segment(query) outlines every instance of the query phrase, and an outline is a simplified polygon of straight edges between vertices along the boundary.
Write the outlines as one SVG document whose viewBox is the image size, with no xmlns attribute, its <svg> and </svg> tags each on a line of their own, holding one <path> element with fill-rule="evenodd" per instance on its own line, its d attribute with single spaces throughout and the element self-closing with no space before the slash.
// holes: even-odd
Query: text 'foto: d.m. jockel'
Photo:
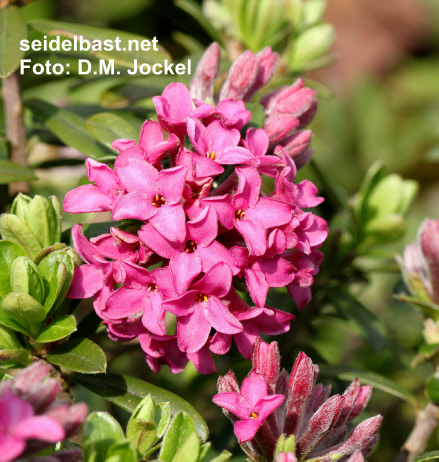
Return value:
<svg viewBox="0 0 439 462">
<path fill-rule="evenodd" d="M 316 110 L 316 92 L 304 86 L 301 80 L 265 95 L 260 101 L 266 115 L 263 128 L 249 127 L 253 115 L 244 105 L 272 78 L 278 63 L 278 55 L 267 48 L 256 54 L 246 51 L 234 62 L 218 96 L 212 93 L 219 71 L 220 47 L 214 42 L 201 58 L 189 91 L 182 83 L 173 83 L 167 86 L 161 95 L 153 98 L 159 122 L 148 120 L 143 125 L 138 142 L 124 139 L 115 141 L 112 146 L 119 151 L 113 170 L 106 165 L 90 159 L 86 160 L 88 177 L 94 184 L 81 186 L 65 195 L 64 209 L 72 213 L 111 211 L 114 221 L 131 220 L 110 233 L 87 240 L 82 233 L 81 225 L 76 225 L 72 232 L 74 245 L 86 264 L 76 269 L 68 297 L 74 298 L 94 297 L 94 308 L 107 326 L 109 335 L 117 341 L 127 341 L 138 337 L 147 362 L 157 372 L 162 364 L 168 364 L 172 372 L 180 372 L 190 360 L 200 373 L 212 373 L 216 369 L 210 352 L 221 355 L 228 352 L 233 337 L 244 358 L 250 359 L 255 339 L 262 334 L 276 335 L 288 331 L 293 315 L 265 305 L 269 287 L 286 287 L 300 309 L 310 301 L 313 277 L 318 271 L 322 256 L 318 249 L 327 237 L 327 223 L 321 218 L 305 210 L 318 205 L 324 199 L 317 197 L 317 188 L 309 180 L 294 184 L 297 168 L 306 164 L 313 153 L 309 148 L 312 132 L 303 129 L 311 120 Z M 253 307 L 244 302 L 236 288 L 240 281 L 244 282 L 253 302 Z M 165 315 L 168 311 L 176 316 L 176 332 L 170 335 Z M 264 182 L 261 175 L 272 178 Z"/>
</svg>

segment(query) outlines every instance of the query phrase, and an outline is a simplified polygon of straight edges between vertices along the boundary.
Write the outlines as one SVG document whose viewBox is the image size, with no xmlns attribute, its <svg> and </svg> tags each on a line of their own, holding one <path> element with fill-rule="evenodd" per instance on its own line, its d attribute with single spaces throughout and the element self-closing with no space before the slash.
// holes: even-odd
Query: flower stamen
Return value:
<svg viewBox="0 0 439 462">
<path fill-rule="evenodd" d="M 157 194 L 155 195 L 155 199 L 152 203 L 153 206 L 157 208 L 159 208 L 165 205 L 166 201 L 164 197 Z"/>
</svg>

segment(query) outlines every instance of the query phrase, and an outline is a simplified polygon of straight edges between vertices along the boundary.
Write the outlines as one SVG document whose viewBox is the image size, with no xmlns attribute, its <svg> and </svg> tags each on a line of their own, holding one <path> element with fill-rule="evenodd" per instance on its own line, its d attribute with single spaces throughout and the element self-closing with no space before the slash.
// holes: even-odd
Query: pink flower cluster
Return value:
<svg viewBox="0 0 439 462">
<path fill-rule="evenodd" d="M 54 401 L 61 388 L 57 380 L 51 378 L 47 379 L 51 366 L 42 362 L 36 362 L 27 368 L 14 380 L 3 381 L 0 385 L 0 462 L 8 462 L 14 460 L 19 456 L 32 454 L 74 435 L 86 419 L 88 410 L 86 405 L 82 403 L 73 405 L 68 401 Z M 81 452 L 75 449 L 62 451 L 53 454 L 50 460 L 75 462 L 81 458 Z"/>
<path fill-rule="evenodd" d="M 290 376 L 285 369 L 280 372 L 280 356 L 276 341 L 268 344 L 256 339 L 252 361 L 253 368 L 242 384 L 240 388 L 232 371 L 218 380 L 218 393 L 213 399 L 214 403 L 222 407 L 226 416 L 234 423 L 234 432 L 243 448 L 253 460 L 259 460 L 258 456 L 262 456 L 269 462 L 276 460 L 276 462 L 326 461 L 361 462 L 369 455 L 379 437 L 377 433 L 382 420 L 381 416 L 372 417 L 364 421 L 351 431 L 347 437 L 347 424 L 361 414 L 370 399 L 372 390 L 370 386 L 361 386 L 355 379 L 342 395 L 330 396 L 330 386 L 315 385 L 319 369 L 304 353 L 299 353 Z M 294 437 L 293 449 L 276 455 L 276 451 L 279 447 L 278 439 L 284 439 Z"/>
<path fill-rule="evenodd" d="M 309 115 L 315 104 L 315 93 L 299 82 L 264 99 L 268 119 L 285 126 L 281 113 L 297 121 L 284 134 L 302 139 L 298 145 L 283 137 L 270 138 L 269 127 L 242 129 L 252 118 L 242 99 L 263 86 L 273 74 L 278 56 L 267 49 L 256 56 L 247 51 L 232 67 L 221 92 L 221 99 L 216 106 L 192 97 L 188 89 L 182 83 L 172 83 L 154 100 L 158 121 L 147 120 L 143 125 L 138 143 L 131 140 L 117 140 L 112 144 L 119 152 L 113 168 L 90 159 L 86 161 L 88 177 L 94 184 L 81 186 L 67 194 L 64 203 L 65 211 L 73 213 L 111 211 L 114 220 L 136 220 L 135 234 L 113 227 L 110 233 L 86 241 L 78 224 L 72 231 L 74 245 L 86 264 L 76 269 L 68 297 L 83 298 L 94 296 L 94 308 L 108 327 L 109 336 L 122 342 L 138 337 L 147 362 L 155 372 L 165 362 L 173 372 L 180 372 L 190 360 L 202 374 L 215 371 L 211 352 L 222 355 L 230 349 L 233 337 L 243 357 L 250 358 L 254 341 L 261 334 L 275 335 L 288 331 L 292 315 L 266 306 L 267 293 L 270 287 L 286 287 L 300 309 L 312 298 L 310 288 L 323 256 L 317 249 L 327 237 L 327 224 L 323 219 L 302 209 L 317 206 L 322 200 L 311 182 L 294 183 L 296 168 L 291 149 L 294 143 L 296 154 L 307 151 L 301 132 L 294 132 Z M 219 48 L 216 44 L 208 48 L 198 67 L 191 90 L 204 98 L 213 98 L 212 90 L 219 63 Z M 240 280 L 245 283 L 253 304 L 248 306 L 237 292 Z M 262 174 L 273 179 L 274 189 L 270 194 L 263 185 Z M 176 318 L 176 332 L 172 332 L 169 312 Z M 286 143 L 273 146 L 272 139 Z"/>
</svg>

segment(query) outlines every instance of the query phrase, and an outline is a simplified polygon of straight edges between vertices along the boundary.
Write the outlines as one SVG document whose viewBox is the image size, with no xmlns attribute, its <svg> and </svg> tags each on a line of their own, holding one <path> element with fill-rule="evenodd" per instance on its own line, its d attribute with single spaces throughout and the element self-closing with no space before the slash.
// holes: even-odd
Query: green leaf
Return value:
<svg viewBox="0 0 439 462">
<path fill-rule="evenodd" d="M 203 12 L 200 6 L 193 0 L 176 0 L 175 5 L 183 10 L 195 19 L 206 32 L 208 33 L 212 40 L 217 42 L 221 44 L 223 43 L 222 37 Z"/>
<path fill-rule="evenodd" d="M 153 400 L 149 394 L 141 401 L 132 414 L 131 419 L 142 419 L 146 421 L 153 421 L 155 413 L 155 404 Z"/>
<path fill-rule="evenodd" d="M 31 232 L 35 235 L 43 249 L 55 243 L 51 241 L 51 230 L 56 226 L 52 222 L 54 218 L 52 215 L 50 218 L 49 213 L 52 211 L 50 207 L 49 202 L 45 197 L 37 195 L 28 203 L 27 212 L 26 223 Z"/>
<path fill-rule="evenodd" d="M 210 461 L 211 462 L 223 462 L 227 461 L 231 458 L 232 454 L 228 451 L 227 450 L 223 450 L 219 455 Z"/>
<path fill-rule="evenodd" d="M 137 462 L 137 456 L 131 442 L 127 440 L 114 444 L 108 451 L 105 461 L 108 462 Z"/>
<path fill-rule="evenodd" d="M 18 293 L 29 294 L 40 303 L 43 303 L 44 297 L 44 288 L 43 281 L 35 264 L 27 257 L 23 256 L 24 257 L 18 257 L 14 262 L 11 269 L 11 287 L 13 292 Z"/>
<path fill-rule="evenodd" d="M 319 365 L 320 373 L 329 377 L 334 377 L 343 380 L 350 381 L 356 378 L 363 384 L 368 384 L 389 394 L 399 398 L 415 406 L 417 405 L 417 399 L 407 390 L 391 380 L 376 373 L 342 366 L 332 366 L 324 364 Z"/>
<path fill-rule="evenodd" d="M 29 107 L 37 119 L 39 120 L 50 130 L 64 143 L 95 159 L 110 155 L 114 155 L 114 153 L 104 146 L 97 142 L 95 138 L 91 136 L 85 128 L 85 120 L 80 116 L 72 112 L 65 109 L 60 109 L 46 102 L 36 99 L 31 99 L 24 102 Z"/>
<path fill-rule="evenodd" d="M 177 452 L 173 458 L 171 462 L 192 462 L 197 460 L 199 452 L 200 446 L 200 442 L 198 436 L 194 430 L 186 439 Z"/>
<path fill-rule="evenodd" d="M 11 74 L 19 67 L 21 58 L 23 58 L 25 52 L 20 50 L 20 41 L 27 39 L 27 27 L 24 19 L 22 16 L 19 8 L 12 5 L 10 5 L 4 8 L 0 8 L 0 78 L 4 78 Z"/>
<path fill-rule="evenodd" d="M 12 329 L 29 335 L 35 338 L 37 336 L 42 324 L 47 316 L 43 306 L 36 300 L 28 294 L 18 293 L 14 293 L 12 292 L 5 297 L 2 302 L 0 312 L 0 323 Z"/>
<path fill-rule="evenodd" d="M 148 39 L 146 37 L 121 31 L 71 23 L 47 20 L 34 20 L 29 23 L 31 28 L 49 36 L 60 35 L 72 39 L 76 37 L 82 36 L 88 41 L 98 40 L 102 42 L 106 40 L 112 40 L 114 44 L 117 37 L 120 39 L 120 45 L 121 51 L 113 50 L 112 51 L 98 50 L 90 52 L 96 57 L 107 60 L 113 59 L 116 64 L 130 68 L 134 68 L 134 60 L 137 59 L 139 63 L 147 63 L 151 64 L 158 63 L 163 63 L 165 59 L 171 59 L 164 47 L 158 46 L 158 51 L 153 50 L 153 44 L 151 40 L 151 49 L 147 51 L 140 50 L 136 52 L 134 46 L 130 47 L 135 51 L 129 51 L 129 40 L 136 40 L 139 44 Z M 147 43 L 144 42 L 146 48 Z"/>
<path fill-rule="evenodd" d="M 4 326 L 0 325 L 0 349 L 21 349 L 22 345 L 18 339 L 14 331 Z"/>
<path fill-rule="evenodd" d="M 305 69 L 315 60 L 319 58 L 327 52 L 331 47 L 335 39 L 335 34 L 333 26 L 329 24 L 319 24 L 308 29 L 304 32 L 294 41 L 289 58 L 290 67 L 292 71 L 297 71 Z"/>
<path fill-rule="evenodd" d="M 131 413 L 132 413 L 143 398 L 150 394 L 156 404 L 161 403 L 169 402 L 171 414 L 174 415 L 182 411 L 191 416 L 194 422 L 196 431 L 202 441 L 205 442 L 208 436 L 208 427 L 201 415 L 187 402 L 180 397 L 166 390 L 138 379 L 124 375 L 110 374 L 91 376 L 86 376 L 75 374 L 72 377 L 76 382 L 97 394 L 105 398 Z"/>
<path fill-rule="evenodd" d="M 37 178 L 34 173 L 30 168 L 5 160 L 0 159 L 0 184 L 7 184 L 12 182 L 25 181 L 29 181 L 33 180 Z M 2 10 L 0 8 L 0 16 Z M 0 49 L 0 55 L 1 53 L 1 47 Z"/>
<path fill-rule="evenodd" d="M 126 432 L 127 438 L 131 440 L 139 455 L 141 457 L 151 448 L 155 441 L 157 436 L 157 427 L 155 422 L 148 421 L 143 419 L 135 418 L 129 421 Z"/>
<path fill-rule="evenodd" d="M 26 256 L 26 252 L 23 247 L 16 243 L 11 241 L 5 240 L 1 240 L 0 243 L 0 298 L 4 298 L 8 293 L 12 291 L 10 280 L 11 267 L 16 258 L 22 256 Z"/>
<path fill-rule="evenodd" d="M 41 245 L 33 233 L 29 229 L 23 220 L 12 214 L 6 213 L 0 216 L 0 230 L 3 239 L 9 240 L 18 243 L 24 248 L 31 259 L 34 259 L 42 249 Z"/>
<path fill-rule="evenodd" d="M 159 403 L 155 409 L 155 413 L 154 420 L 157 425 L 157 433 L 158 437 L 162 437 L 164 434 L 169 424 L 171 417 L 171 411 L 169 403 Z"/>
<path fill-rule="evenodd" d="M 387 344 L 386 330 L 383 324 L 376 315 L 369 310 L 354 297 L 350 294 L 342 291 L 331 291 L 328 291 L 328 297 L 334 304 L 340 315 L 348 321 L 348 323 L 357 334 L 361 336 L 365 343 L 373 348 L 374 351 L 380 351 Z"/>
<path fill-rule="evenodd" d="M 413 462 L 422 462 L 432 460 L 439 459 L 439 450 L 437 450 L 429 452 L 417 457 Z"/>
<path fill-rule="evenodd" d="M 113 445 L 122 441 L 125 439 L 124 433 L 119 423 L 109 414 L 105 412 L 94 412 L 88 416 L 84 425 L 84 458 L 85 462 L 89 461 L 98 462 L 105 462 L 107 459 L 107 454 L 109 450 Z"/>
<path fill-rule="evenodd" d="M 53 350 L 48 354 L 47 359 L 50 363 L 84 374 L 95 374 L 105 372 L 107 364 L 106 358 L 104 353 L 100 347 L 89 339 L 81 338 L 73 338 Z"/>
<path fill-rule="evenodd" d="M 50 325 L 44 327 L 36 339 L 37 342 L 42 343 L 48 343 L 57 341 L 63 339 L 71 334 L 76 331 L 76 319 L 71 315 L 66 315 L 54 320 Z"/>
<path fill-rule="evenodd" d="M 32 355 L 29 350 L 24 349 L 20 348 L 18 349 L 4 349 L 0 350 L 0 363 L 3 365 L 9 365 L 13 366 L 17 364 L 22 366 L 26 366 L 32 363 Z"/>
<path fill-rule="evenodd" d="M 110 148 L 112 142 L 119 138 L 137 140 L 139 136 L 138 131 L 129 123 L 120 117 L 112 113 L 100 113 L 93 116 L 86 121 L 85 126 L 86 130 L 95 138 L 102 143 Z"/>
<path fill-rule="evenodd" d="M 435 373 L 428 381 L 427 383 L 426 392 L 430 400 L 437 405 L 439 402 L 439 373 Z"/>
<path fill-rule="evenodd" d="M 178 453 L 192 433 L 196 438 L 199 446 L 199 442 L 195 430 L 194 424 L 190 416 L 184 413 L 180 412 L 173 419 L 168 430 L 165 434 L 160 452 L 159 459 L 168 462 L 173 462 Z M 197 447 L 195 456 L 188 460 L 193 461 L 197 459 L 198 455 L 198 449 Z M 191 438 L 190 444 L 190 448 L 193 449 L 193 438 Z"/>
<path fill-rule="evenodd" d="M 46 298 L 44 303 L 44 307 L 48 313 L 54 311 L 64 299 L 70 285 L 73 276 L 74 264 L 71 256 L 66 251 L 56 251 L 51 253 L 41 261 L 38 267 L 39 272 L 42 278 L 46 293 Z"/>
</svg>

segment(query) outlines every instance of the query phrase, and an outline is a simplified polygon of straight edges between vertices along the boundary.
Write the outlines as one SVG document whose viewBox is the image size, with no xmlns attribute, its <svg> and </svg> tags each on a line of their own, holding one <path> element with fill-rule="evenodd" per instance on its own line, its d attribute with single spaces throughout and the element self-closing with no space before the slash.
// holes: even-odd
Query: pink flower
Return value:
<svg viewBox="0 0 439 462">
<path fill-rule="evenodd" d="M 213 42 L 206 50 L 198 63 L 195 74 L 191 82 L 190 91 L 191 97 L 202 101 L 209 100 L 213 101 L 213 92 L 215 81 L 218 75 L 220 66 L 220 48 L 217 42 Z"/>
<path fill-rule="evenodd" d="M 125 191 L 116 174 L 106 165 L 89 158 L 86 160 L 87 176 L 89 180 L 95 182 L 95 185 L 83 185 L 71 191 L 66 194 L 63 206 L 66 212 L 75 213 L 102 212 L 101 211 L 113 210 L 118 198 Z"/>
<path fill-rule="evenodd" d="M 60 384 L 54 379 L 49 379 L 43 382 L 50 372 L 51 366 L 42 362 L 35 362 L 18 375 L 16 379 L 3 381 L 0 385 L 0 462 L 8 462 L 14 460 L 19 456 L 31 454 L 73 435 L 83 423 L 87 414 L 87 407 L 83 404 L 73 405 L 54 401 L 60 390 Z M 71 456 L 70 460 L 77 461 L 82 453 L 76 451 Z"/>
<path fill-rule="evenodd" d="M 0 398 L 0 462 L 6 462 L 11 461 L 20 455 L 25 450 L 27 439 L 35 439 L 50 443 L 55 443 L 64 439 L 65 435 L 64 430 L 60 424 L 52 418 L 45 416 L 36 416 L 31 404 L 16 396 L 9 390 L 4 390 Z"/>
<path fill-rule="evenodd" d="M 140 159 L 127 159 L 126 162 L 118 164 L 117 171 L 119 178 L 126 189 L 127 193 L 120 198 L 113 212 L 113 218 L 117 220 L 130 218 L 149 221 L 159 233 L 170 240 L 183 241 L 185 232 L 185 214 L 181 201 L 188 168 L 181 166 L 159 171 L 147 162 Z"/>
<path fill-rule="evenodd" d="M 133 140 L 121 139 L 115 140 L 112 144 L 113 148 L 117 149 L 120 153 L 117 159 L 117 162 L 124 158 L 131 157 L 144 159 L 155 167 L 159 167 L 162 160 L 169 153 L 178 149 L 180 142 L 177 136 L 171 134 L 166 142 L 163 132 L 158 123 L 152 120 L 148 120 L 143 123 L 140 133 L 139 140 L 137 145 Z"/>
<path fill-rule="evenodd" d="M 177 328 L 178 343 L 181 350 L 188 353 L 194 353 L 201 349 L 207 342 L 212 327 L 223 334 L 234 334 L 242 331 L 242 325 L 229 311 L 221 299 L 230 291 L 232 280 L 232 272 L 225 263 L 219 263 L 213 267 L 199 280 L 192 283 L 184 294 L 176 298 L 167 300 L 162 304 L 166 310 L 172 312 L 178 317 Z"/>
<path fill-rule="evenodd" d="M 221 393 L 214 396 L 213 402 L 227 410 L 239 418 L 234 425 L 234 432 L 241 444 L 252 439 L 263 424 L 266 418 L 276 410 L 281 405 L 285 398 L 283 395 L 268 395 L 266 382 L 258 372 L 252 371 L 243 381 L 240 392 Z"/>
<path fill-rule="evenodd" d="M 154 104 L 157 112 L 159 124 L 164 131 L 175 134 L 180 140 L 183 140 L 186 133 L 186 126 L 185 119 L 191 116 L 193 108 L 191 96 L 186 86 L 182 83 L 174 82 L 167 86 L 162 93 L 161 96 L 156 96 L 152 98 Z"/>
<path fill-rule="evenodd" d="M 187 118 L 187 127 L 188 135 L 193 145 L 198 153 L 211 159 L 221 164 L 231 165 L 242 164 L 253 164 L 257 162 L 253 155 L 245 148 L 238 146 L 241 136 L 239 131 L 235 129 L 228 129 L 224 127 L 219 120 L 215 120 L 206 127 L 199 121 L 192 118 Z"/>
</svg>

